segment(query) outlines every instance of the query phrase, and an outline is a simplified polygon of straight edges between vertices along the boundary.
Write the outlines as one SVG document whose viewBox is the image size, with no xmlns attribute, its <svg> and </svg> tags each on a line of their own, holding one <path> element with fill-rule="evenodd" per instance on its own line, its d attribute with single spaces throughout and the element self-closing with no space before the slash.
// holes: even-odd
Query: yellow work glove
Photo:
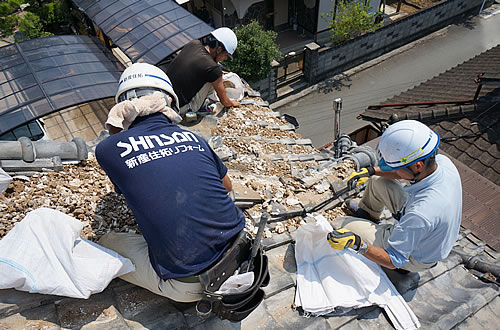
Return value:
<svg viewBox="0 0 500 330">
<path fill-rule="evenodd" d="M 361 238 L 354 233 L 346 229 L 342 228 L 337 230 L 334 230 L 327 235 L 327 239 L 332 248 L 337 249 L 342 249 L 351 248 L 356 251 L 358 251 L 361 243 Z"/>
<path fill-rule="evenodd" d="M 356 172 L 352 172 L 349 176 L 347 180 L 347 184 L 351 190 L 365 183 L 369 180 L 371 176 L 375 174 L 375 172 L 374 168 L 370 165 L 369 164 L 366 168 L 362 168 L 360 171 Z"/>
</svg>

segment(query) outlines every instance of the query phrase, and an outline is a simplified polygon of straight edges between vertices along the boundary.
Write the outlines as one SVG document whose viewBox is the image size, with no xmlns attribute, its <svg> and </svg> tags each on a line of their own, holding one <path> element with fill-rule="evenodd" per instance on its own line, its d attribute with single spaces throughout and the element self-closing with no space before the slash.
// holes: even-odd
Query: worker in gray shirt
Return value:
<svg viewBox="0 0 500 330">
<path fill-rule="evenodd" d="M 462 212 L 462 189 L 459 173 L 450 159 L 443 155 L 436 155 L 440 140 L 439 135 L 422 123 L 412 120 L 403 120 L 388 127 L 382 136 L 378 147 L 381 157 L 379 166 L 364 168 L 360 171 L 352 173 L 347 181 L 353 187 L 368 181 L 367 187 L 360 202 L 350 201 L 347 206 L 354 217 L 345 218 L 340 229 L 334 231 L 328 235 L 330 245 L 336 249 L 351 248 L 385 268 L 419 272 L 435 266 L 438 261 L 447 257 L 456 241 L 458 236 Z M 388 208 L 396 219 L 395 224 L 379 224 L 379 218 L 384 207 Z M 404 187 L 398 179 L 408 180 L 411 184 Z"/>
</svg>

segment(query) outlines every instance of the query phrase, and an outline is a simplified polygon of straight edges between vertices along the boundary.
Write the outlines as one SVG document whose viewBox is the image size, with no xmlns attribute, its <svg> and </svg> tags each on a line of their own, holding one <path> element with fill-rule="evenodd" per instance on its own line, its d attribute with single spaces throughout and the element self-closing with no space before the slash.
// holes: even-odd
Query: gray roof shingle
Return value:
<svg viewBox="0 0 500 330">
<path fill-rule="evenodd" d="M 500 186 L 500 87 L 496 85 L 483 85 L 477 101 L 472 101 L 477 89 L 477 84 L 473 81 L 483 72 L 485 76 L 500 79 L 500 45 L 499 45 L 419 85 L 384 102 L 386 104 L 401 104 L 397 106 L 370 107 L 360 115 L 361 119 L 378 123 L 383 122 L 391 122 L 395 120 L 412 119 L 419 120 L 427 124 L 442 136 L 443 142 L 439 148 L 461 161 L 472 169 L 496 184 Z M 459 104 L 404 105 L 403 103 L 416 102 L 427 102 L 456 101 L 463 100 L 471 102 Z"/>
</svg>

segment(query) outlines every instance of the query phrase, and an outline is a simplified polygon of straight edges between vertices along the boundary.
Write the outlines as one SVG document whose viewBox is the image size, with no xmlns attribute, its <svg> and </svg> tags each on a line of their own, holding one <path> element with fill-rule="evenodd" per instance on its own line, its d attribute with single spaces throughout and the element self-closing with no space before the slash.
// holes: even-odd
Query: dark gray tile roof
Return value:
<svg viewBox="0 0 500 330">
<path fill-rule="evenodd" d="M 81 300 L 9 290 L 0 290 L 0 328 L 53 327 L 92 329 L 158 329 L 177 328 L 200 329 L 360 329 L 391 329 L 392 325 L 382 309 L 375 306 L 352 311 L 343 316 L 310 318 L 304 318 L 293 307 L 296 281 L 295 244 L 296 228 L 302 224 L 295 219 L 281 220 L 273 216 L 266 229 L 266 237 L 263 242 L 269 261 L 271 280 L 265 291 L 265 298 L 261 305 L 241 323 L 234 324 L 211 317 L 207 319 L 198 319 L 192 306 L 182 311 L 167 299 L 120 280 L 114 280 L 103 293 L 93 295 L 87 300 Z M 220 115 L 216 121 L 212 115 L 190 129 L 222 135 L 222 145 L 213 146 L 216 152 L 223 152 L 232 180 L 245 188 L 237 203 L 245 203 L 249 219 L 257 219 L 260 208 L 268 206 L 282 214 L 292 211 L 297 206 L 288 197 L 300 199 L 303 205 L 326 198 L 332 191 L 322 192 L 318 184 L 344 178 L 350 166 L 336 166 L 328 152 L 319 152 L 297 134 L 285 127 L 279 129 L 278 115 L 253 103 Z M 463 266 L 462 258 L 453 253 L 435 267 L 424 272 L 401 275 L 393 271 L 386 272 L 418 317 L 424 328 L 450 328 L 456 326 L 470 327 L 474 324 L 500 324 L 500 316 L 495 309 L 499 304 L 499 285 L 481 281 Z M 462 230 L 455 248 L 498 265 L 500 256 L 468 230 Z M 336 208 L 325 213 L 331 219 L 343 213 Z M 252 192 L 258 190 L 261 200 Z M 251 220 L 246 227 L 252 231 Z M 305 217 L 304 222 L 314 221 Z"/>
<path fill-rule="evenodd" d="M 377 123 L 389 123 L 396 120 L 411 119 L 419 120 L 429 125 L 439 133 L 444 140 L 440 148 L 489 180 L 500 186 L 500 85 L 483 85 L 477 101 L 472 102 L 478 86 L 474 81 L 479 74 L 486 73 L 486 75 L 500 79 L 500 45 L 499 45 L 411 89 L 383 102 L 385 104 L 402 104 L 390 106 L 369 108 L 359 116 L 363 119 Z M 453 101 L 459 100 L 472 101 L 463 104 L 429 105 L 403 105 L 403 103 Z"/>
<path fill-rule="evenodd" d="M 201 329 L 300 329 L 347 329 L 372 328 L 393 329 L 392 325 L 381 309 L 375 306 L 355 310 L 343 316 L 331 317 L 305 318 L 292 308 L 295 292 L 295 271 L 294 244 L 285 239 L 282 246 L 268 249 L 267 254 L 270 258 L 271 284 L 266 290 L 266 297 L 262 304 L 247 318 L 240 323 L 235 324 L 212 317 L 208 319 L 199 319 L 193 307 L 181 311 L 167 299 L 118 279 L 113 281 L 104 292 L 90 296 L 89 300 L 84 300 L 37 294 L 31 294 L 14 290 L 0 290 L 0 327 L 8 329 L 56 327 L 91 329 L 165 329 L 178 328 Z M 425 272 L 401 275 L 392 271 L 387 271 L 389 276 L 420 321 L 423 328 L 440 328 L 444 329 L 481 324 L 500 325 L 500 316 L 497 311 L 500 301 L 498 285 L 480 281 L 463 266 L 460 258 L 452 253 L 448 258 L 441 262 L 434 268 Z M 469 233 L 463 231 L 457 246 L 474 255 L 480 253 L 482 258 L 489 258 L 498 265 L 498 255 L 482 246 L 481 242 Z"/>
<path fill-rule="evenodd" d="M 410 119 L 419 120 L 427 124 L 442 137 L 440 149 L 462 164 L 458 167 L 462 177 L 464 200 L 464 211 L 462 225 L 473 232 L 498 251 L 500 247 L 500 213 L 498 208 L 500 198 L 500 85 L 483 85 L 477 101 L 464 104 L 428 105 L 405 105 L 369 108 L 361 114 L 361 118 L 376 123 L 390 123 L 395 120 Z M 400 104 L 410 102 L 431 102 L 461 100 L 471 100 L 476 93 L 477 85 L 474 81 L 480 73 L 486 73 L 486 76 L 500 78 L 500 45 L 499 45 L 423 83 L 384 102 L 384 104 Z"/>
</svg>

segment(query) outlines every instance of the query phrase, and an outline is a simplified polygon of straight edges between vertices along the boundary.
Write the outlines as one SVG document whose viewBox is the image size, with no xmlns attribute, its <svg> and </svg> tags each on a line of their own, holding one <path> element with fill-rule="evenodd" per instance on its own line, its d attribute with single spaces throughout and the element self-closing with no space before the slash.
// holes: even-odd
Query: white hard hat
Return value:
<svg viewBox="0 0 500 330">
<path fill-rule="evenodd" d="M 129 100 L 133 98 L 151 94 L 156 91 L 159 91 L 167 94 L 173 98 L 175 104 L 170 106 L 177 112 L 179 112 L 179 100 L 173 89 L 171 82 L 167 75 L 159 68 L 153 65 L 145 63 L 135 63 L 125 69 L 120 78 L 118 89 L 114 100 L 118 103 L 124 100 Z"/>
<path fill-rule="evenodd" d="M 384 132 L 380 140 L 378 147 L 380 154 L 379 166 L 382 172 L 386 172 L 406 167 L 420 160 L 422 160 L 434 154 L 438 147 L 440 142 L 440 136 L 424 124 L 418 121 L 412 120 L 403 120 L 389 126 Z"/>
<path fill-rule="evenodd" d="M 234 52 L 237 47 L 237 38 L 234 32 L 229 28 L 225 27 L 222 27 L 217 29 L 210 33 L 217 39 L 217 40 L 223 44 L 226 51 L 232 56 Z"/>
</svg>

